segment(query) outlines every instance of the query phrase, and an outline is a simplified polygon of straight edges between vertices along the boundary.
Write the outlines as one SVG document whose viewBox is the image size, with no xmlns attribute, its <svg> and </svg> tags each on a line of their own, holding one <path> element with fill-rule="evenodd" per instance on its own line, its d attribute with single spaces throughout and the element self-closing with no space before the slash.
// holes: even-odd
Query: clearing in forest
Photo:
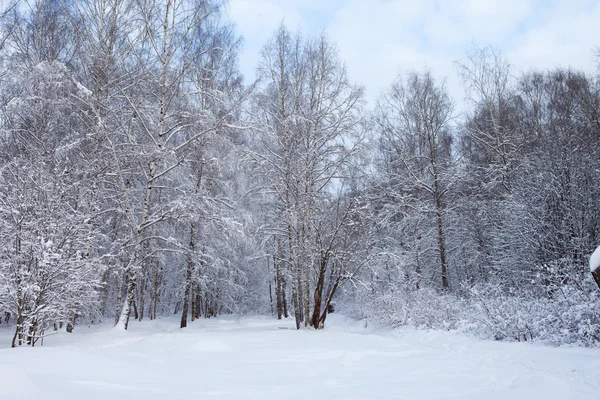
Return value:
<svg viewBox="0 0 600 400">
<path fill-rule="evenodd" d="M 448 332 L 404 330 L 400 331 L 365 329 L 362 323 L 351 322 L 338 315 L 331 315 L 325 331 L 295 330 L 293 320 L 280 321 L 258 317 L 222 317 L 194 322 L 184 330 L 177 329 L 177 319 L 169 319 L 132 323 L 128 332 L 115 329 L 107 325 L 80 327 L 72 334 L 62 333 L 47 338 L 43 347 L 9 349 L 11 331 L 2 327 L 0 331 L 0 397 L 13 400 L 43 398 L 49 400 L 92 399 L 162 399 L 411 399 L 536 400 L 598 399 L 600 391 L 600 349 L 574 348 L 555 348 L 532 344 L 483 341 Z"/>
</svg>

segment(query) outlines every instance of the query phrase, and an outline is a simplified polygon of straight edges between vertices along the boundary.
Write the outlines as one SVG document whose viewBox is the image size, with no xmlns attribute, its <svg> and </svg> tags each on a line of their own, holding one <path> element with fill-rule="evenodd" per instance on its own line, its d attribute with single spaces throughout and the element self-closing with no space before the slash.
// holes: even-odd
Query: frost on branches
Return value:
<svg viewBox="0 0 600 400">
<path fill-rule="evenodd" d="M 241 312 L 293 318 L 296 329 L 326 329 L 330 310 L 391 325 L 451 329 L 491 339 L 597 346 L 600 341 L 600 249 L 588 256 L 599 243 L 600 209 L 600 169 L 599 79 L 575 70 L 534 71 L 519 75 L 501 53 L 490 48 L 471 49 L 457 68 L 468 95 L 466 110 L 458 110 L 444 79 L 427 70 L 400 74 L 373 104 L 368 105 L 361 83 L 352 82 L 336 45 L 327 35 L 303 36 L 281 25 L 265 44 L 257 63 L 258 82 L 245 81 L 237 66 L 241 40 L 224 11 L 225 1 L 31 0 L 28 7 L 13 7 L 2 16 L 0 50 L 0 323 L 10 329 L 13 346 L 34 345 L 56 330 L 76 331 L 79 323 L 114 323 L 120 330 L 148 319 L 177 314 L 177 326 L 187 328 L 197 320 Z"/>
</svg>

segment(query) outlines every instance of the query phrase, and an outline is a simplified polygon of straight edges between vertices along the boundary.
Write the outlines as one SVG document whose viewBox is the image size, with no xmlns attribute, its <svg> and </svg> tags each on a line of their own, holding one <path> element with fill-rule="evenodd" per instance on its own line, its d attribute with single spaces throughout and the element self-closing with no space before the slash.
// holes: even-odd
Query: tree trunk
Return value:
<svg viewBox="0 0 600 400">
<path fill-rule="evenodd" d="M 134 305 L 136 292 L 137 268 L 136 261 L 134 264 L 129 267 L 128 273 L 128 277 L 126 299 L 124 308 L 122 311 L 121 316 L 119 321 L 122 325 L 123 329 L 127 330 L 131 311 Z"/>
<path fill-rule="evenodd" d="M 139 316 L 136 299 L 134 297 L 133 303 L 134 319 L 135 320 L 137 320 Z"/>
<path fill-rule="evenodd" d="M 419 245 L 417 245 L 416 252 L 416 271 L 415 269 L 416 277 L 416 281 L 415 286 L 418 291 L 420 289 L 421 271 L 421 266 L 419 254 L 420 253 L 420 249 Z"/>
<path fill-rule="evenodd" d="M 200 318 L 202 315 L 202 294 L 200 291 L 200 284 L 196 283 L 194 287 L 194 305 L 192 308 L 192 320 Z"/>
<path fill-rule="evenodd" d="M 27 335 L 27 344 L 32 346 L 33 347 L 35 343 L 35 335 L 37 331 L 37 322 L 34 318 L 34 320 L 29 327 L 29 329 Z"/>
<path fill-rule="evenodd" d="M 70 317 L 67 323 L 66 330 L 68 333 L 72 333 L 72 331 L 73 331 L 76 319 L 76 314 L 73 312 Z"/>
<path fill-rule="evenodd" d="M 139 303 L 139 321 L 142 321 L 144 316 L 145 302 L 146 292 L 147 278 L 147 274 L 149 266 L 148 263 L 152 262 L 147 260 L 142 267 L 142 271 L 140 284 Z"/>
<path fill-rule="evenodd" d="M 122 309 L 123 280 L 122 277 L 123 273 L 120 271 L 117 272 L 116 281 L 117 281 L 116 286 L 116 291 L 115 314 L 115 326 L 119 321 L 121 317 Z"/>
<path fill-rule="evenodd" d="M 108 267 L 104 273 L 103 272 L 102 283 L 103 287 L 102 294 L 102 301 L 101 310 L 102 316 L 105 316 L 107 310 L 109 297 L 110 287 L 110 270 Z"/>
<path fill-rule="evenodd" d="M 600 288 L 600 267 L 591 272 L 594 279 L 599 288 Z"/>
<path fill-rule="evenodd" d="M 439 248 L 441 269 L 442 285 L 444 289 L 449 289 L 449 284 L 447 272 L 447 264 L 445 246 L 445 242 L 443 226 L 443 221 L 441 212 L 441 208 L 436 211 L 436 216 L 438 235 L 438 242 Z M 439 205 L 439 199 L 438 202 Z"/>
<path fill-rule="evenodd" d="M 332 286 L 330 282 L 324 305 L 324 310 L 322 314 L 318 323 L 318 329 L 322 329 L 324 327 L 324 323 L 326 319 L 331 303 L 341 281 L 342 281 L 340 276 L 338 276 L 335 281 L 335 282 Z M 333 276 L 333 272 L 332 274 L 329 276 Z"/>
<path fill-rule="evenodd" d="M 193 275 L 195 267 L 193 259 L 193 255 L 195 246 L 195 224 L 193 221 L 190 225 L 190 230 L 189 251 L 187 263 L 186 278 L 183 301 L 182 308 L 182 315 L 181 319 L 180 328 L 185 328 L 187 325 L 187 321 L 188 307 L 192 285 Z"/>
<path fill-rule="evenodd" d="M 273 255 L 273 260 L 275 280 L 276 303 L 277 317 L 280 320 L 283 314 L 283 305 L 282 282 L 282 270 L 280 260 L 280 244 L 278 239 L 276 242 L 276 249 L 274 257 Z"/>
<path fill-rule="evenodd" d="M 150 308 L 151 308 L 150 317 L 152 319 L 156 319 L 157 313 L 157 309 L 159 298 L 159 292 L 161 279 L 160 272 L 160 264 L 159 266 L 160 260 L 156 259 L 154 264 L 153 273 L 153 278 L 151 299 Z"/>
<path fill-rule="evenodd" d="M 22 343 L 23 333 L 23 325 L 24 321 L 23 316 L 23 301 L 19 295 L 17 302 L 17 315 L 15 331 L 12 342 L 13 349 L 18 343 L 19 347 Z"/>
<path fill-rule="evenodd" d="M 268 287 L 270 306 L 270 314 L 273 315 L 274 313 L 273 298 L 273 294 L 272 281 L 271 277 L 269 277 L 268 282 Z"/>
<path fill-rule="evenodd" d="M 313 313 L 311 321 L 311 325 L 316 329 L 320 329 L 322 295 L 323 293 L 325 278 L 328 260 L 328 255 L 322 255 L 320 262 L 320 266 L 319 273 L 316 286 L 314 292 L 314 304 Z M 328 311 L 326 309 L 322 312 L 326 313 Z"/>
<path fill-rule="evenodd" d="M 305 327 L 310 323 L 310 270 L 308 260 L 305 260 L 304 271 L 304 278 L 303 276 L 304 284 L 304 296 L 303 294 L 304 302 L 303 306 L 304 310 L 304 315 Z"/>
<path fill-rule="evenodd" d="M 278 261 L 274 259 L 275 270 L 276 290 L 276 301 L 277 319 L 281 321 L 283 313 L 282 288 L 282 283 L 280 267 Z"/>
<path fill-rule="evenodd" d="M 281 294 L 282 298 L 283 314 L 285 318 L 289 317 L 288 307 L 287 296 L 287 283 L 286 277 L 284 272 L 282 270 L 282 287 Z"/>
<path fill-rule="evenodd" d="M 196 320 L 197 318 L 196 309 L 197 311 L 197 303 L 196 305 L 197 297 L 197 291 L 196 293 L 197 288 L 196 285 L 192 285 L 191 294 L 190 292 L 191 312 L 191 320 L 192 322 Z"/>
<path fill-rule="evenodd" d="M 433 149 L 434 143 L 430 143 L 431 150 L 431 160 L 434 178 L 433 185 L 434 183 L 434 193 L 436 220 L 438 235 L 438 242 L 441 270 L 442 286 L 445 290 L 449 288 L 446 253 L 446 248 L 443 224 L 443 208 L 441 200 L 441 191 L 439 187 L 439 180 L 436 162 L 436 151 Z"/>
<path fill-rule="evenodd" d="M 273 287 L 272 283 L 275 282 L 275 285 L 277 282 L 277 278 L 275 272 L 276 268 L 274 264 L 274 270 L 273 275 L 272 275 L 270 267 L 269 258 L 269 256 L 266 257 L 267 267 L 267 275 L 268 291 L 269 295 L 270 313 L 272 315 L 274 314 L 273 297 Z"/>
<path fill-rule="evenodd" d="M 300 329 L 302 315 L 301 310 L 301 303 L 299 297 L 299 292 L 300 288 L 299 285 L 300 277 L 297 265 L 294 261 L 293 254 L 293 237 L 292 226 L 290 221 L 288 221 L 287 228 L 289 249 L 288 262 L 291 273 L 292 279 L 292 305 L 294 309 L 294 315 L 297 329 Z M 288 210 L 288 213 L 291 214 L 291 210 Z M 288 216 L 291 218 L 291 215 Z"/>
</svg>

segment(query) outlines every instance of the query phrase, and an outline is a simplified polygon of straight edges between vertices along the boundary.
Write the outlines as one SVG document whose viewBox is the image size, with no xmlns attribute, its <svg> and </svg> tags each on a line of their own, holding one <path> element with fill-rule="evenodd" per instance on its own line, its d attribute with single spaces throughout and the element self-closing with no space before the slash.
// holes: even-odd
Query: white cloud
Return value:
<svg viewBox="0 0 600 400">
<path fill-rule="evenodd" d="M 237 32 L 244 37 L 244 49 L 240 58 L 240 67 L 245 76 L 247 81 L 251 81 L 254 77 L 254 72 L 260 53 L 262 47 L 283 20 L 290 30 L 304 30 L 306 26 L 301 8 L 296 6 L 291 2 L 280 2 L 269 0 L 232 0 L 229 4 L 228 8 L 230 17 L 236 25 Z"/>
<path fill-rule="evenodd" d="M 374 100 L 399 72 L 427 67 L 439 78 L 447 77 L 448 89 L 460 106 L 464 95 L 457 76 L 454 61 L 462 59 L 470 44 L 492 45 L 502 50 L 517 70 L 536 68 L 548 69 L 557 66 L 570 66 L 590 71 L 594 69 L 592 50 L 600 36 L 600 3 L 589 0 L 452 0 L 349 0 L 345 1 L 291 0 L 232 0 L 231 15 L 246 39 L 247 46 L 242 56 L 241 66 L 246 75 L 253 73 L 260 49 L 283 18 L 290 29 L 315 34 L 324 27 L 332 39 L 337 42 L 341 57 L 346 62 L 351 79 L 364 84 L 370 101 Z"/>
<path fill-rule="evenodd" d="M 590 72 L 594 70 L 593 48 L 599 44 L 600 32 L 600 4 L 598 3 L 592 5 L 584 1 L 573 1 L 570 5 L 560 4 L 549 14 L 547 19 L 539 27 L 524 32 L 519 38 L 519 42 L 507 50 L 506 54 L 510 61 L 519 69 L 526 70 L 533 68 L 545 70 L 557 67 L 572 67 Z"/>
</svg>

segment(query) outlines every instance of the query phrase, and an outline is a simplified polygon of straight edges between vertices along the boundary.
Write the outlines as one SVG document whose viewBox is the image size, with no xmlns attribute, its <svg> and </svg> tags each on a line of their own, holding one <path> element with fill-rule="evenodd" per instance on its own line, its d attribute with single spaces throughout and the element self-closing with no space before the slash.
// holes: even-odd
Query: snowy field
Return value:
<svg viewBox="0 0 600 400">
<path fill-rule="evenodd" d="M 81 327 L 73 334 L 62 333 L 47 338 L 44 347 L 9 349 L 11 332 L 0 327 L 0 399 L 77 399 L 162 399 L 404 399 L 551 400 L 600 399 L 600 349 L 570 348 L 554 348 L 528 344 L 481 341 L 446 332 L 369 330 L 357 322 L 352 323 L 332 314 L 326 331 L 294 330 L 292 321 L 280 321 L 264 318 L 221 318 L 197 321 L 184 330 L 177 329 L 177 319 L 131 323 L 129 332 L 118 331 L 108 326 Z"/>
</svg>

